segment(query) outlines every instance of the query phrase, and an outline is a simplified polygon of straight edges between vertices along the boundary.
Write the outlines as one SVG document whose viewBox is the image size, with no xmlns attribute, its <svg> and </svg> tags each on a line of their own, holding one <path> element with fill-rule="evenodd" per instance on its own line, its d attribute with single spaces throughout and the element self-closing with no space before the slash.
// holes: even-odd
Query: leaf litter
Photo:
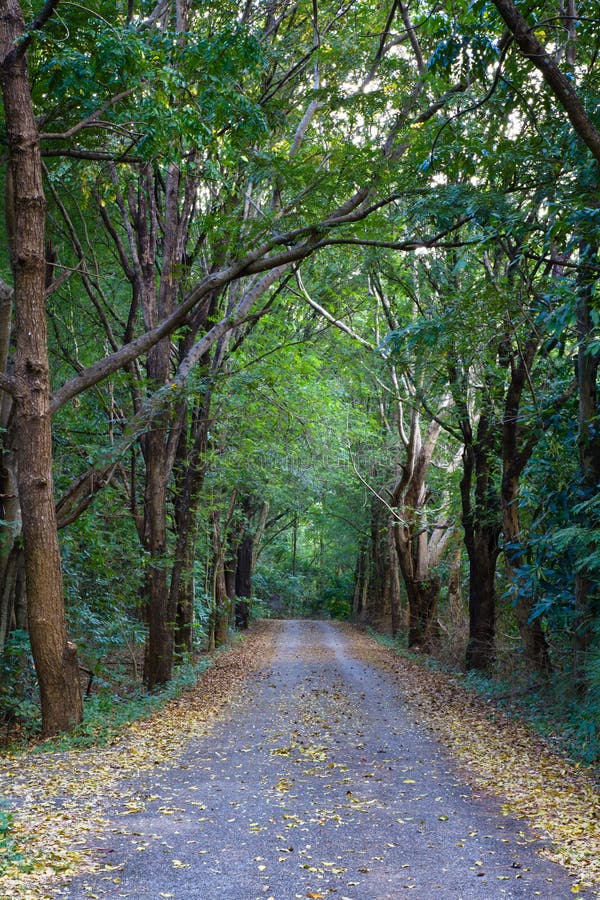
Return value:
<svg viewBox="0 0 600 900">
<path fill-rule="evenodd" d="M 261 623 L 242 641 L 215 659 L 214 665 L 203 673 L 197 686 L 144 720 L 127 726 L 112 747 L 62 753 L 30 753 L 0 760 L 0 778 L 13 807 L 13 859 L 20 854 L 21 860 L 0 867 L 0 888 L 3 899 L 51 900 L 63 877 L 98 868 L 98 858 L 105 858 L 100 870 L 119 879 L 118 866 L 110 866 L 110 848 L 98 846 L 105 821 L 103 811 L 111 802 L 123 815 L 144 809 L 145 803 L 156 797 L 143 797 L 127 787 L 126 778 L 165 763 L 176 764 L 190 739 L 208 733 L 224 708 L 238 699 L 234 691 L 249 672 L 261 670 L 270 657 L 276 623 Z M 432 730 L 458 762 L 465 779 L 478 790 L 504 798 L 504 812 L 527 820 L 537 834 L 551 844 L 541 852 L 577 876 L 571 892 L 600 883 L 600 797 L 591 773 L 563 758 L 524 725 L 516 722 L 468 691 L 455 676 L 431 671 L 377 644 L 373 639 L 348 626 L 343 629 L 352 637 L 353 652 L 362 662 L 390 672 L 402 688 L 405 700 L 421 724 Z M 327 751 L 323 744 L 301 746 L 290 743 L 272 749 L 271 754 L 285 758 L 295 750 L 303 760 L 325 763 Z M 282 779 L 274 786 L 277 793 L 286 796 L 294 785 Z M 360 811 L 364 802 L 348 791 L 348 805 Z M 296 816 L 286 815 L 287 827 L 296 827 Z M 317 868 L 332 871 L 333 863 L 327 859 Z M 334 814 L 330 810 L 322 810 L 323 822 Z M 163 806 L 164 815 L 177 812 Z M 174 859 L 173 868 L 184 864 Z M 341 875 L 345 868 L 335 865 Z"/>
<path fill-rule="evenodd" d="M 385 668 L 397 678 L 402 687 L 403 697 L 416 716 L 420 725 L 430 729 L 458 762 L 464 779 L 477 789 L 502 798 L 504 813 L 527 820 L 535 833 L 548 843 L 540 852 L 547 858 L 563 866 L 576 877 L 571 893 L 576 894 L 586 887 L 596 889 L 596 896 L 600 897 L 600 792 L 593 772 L 561 755 L 524 723 L 517 721 L 492 704 L 468 690 L 455 675 L 431 670 L 415 661 L 397 655 L 392 649 L 383 647 L 367 635 L 361 634 L 356 645 L 360 659 Z"/>
<path fill-rule="evenodd" d="M 11 808 L 11 853 L 0 859 L 0 895 L 2 899 L 49 900 L 55 896 L 54 887 L 65 877 L 98 867 L 98 857 L 109 859 L 110 849 L 95 845 L 106 823 L 104 811 L 110 803 L 124 815 L 141 811 L 152 797 L 141 797 L 125 780 L 166 763 L 176 764 L 191 738 L 207 734 L 225 707 L 235 701 L 235 690 L 247 674 L 262 667 L 269 659 L 273 641 L 267 623 L 256 623 L 245 637 L 226 651 L 216 654 L 212 665 L 202 673 L 196 686 L 153 713 L 151 717 L 127 725 L 110 747 L 45 753 L 38 750 L 6 756 L 0 759 L 0 787 Z M 103 871 L 118 870 L 107 861 L 102 865 Z M 176 812 L 165 807 L 164 814 Z"/>
</svg>

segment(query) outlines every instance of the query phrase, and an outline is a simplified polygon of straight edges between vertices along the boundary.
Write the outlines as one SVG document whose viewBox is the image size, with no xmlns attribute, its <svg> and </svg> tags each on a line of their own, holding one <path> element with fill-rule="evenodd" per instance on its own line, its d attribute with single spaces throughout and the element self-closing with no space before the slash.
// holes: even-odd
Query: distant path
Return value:
<svg viewBox="0 0 600 900">
<path fill-rule="evenodd" d="M 459 779 L 445 752 L 420 728 L 402 703 L 400 686 L 386 669 L 356 657 L 360 646 L 349 630 L 325 622 L 289 621 L 272 625 L 276 648 L 269 667 L 251 676 L 245 687 L 245 700 L 227 708 L 209 735 L 193 740 L 175 767 L 161 766 L 134 785 L 145 810 L 113 809 L 102 844 L 112 871 L 80 877 L 54 895 L 75 900 L 94 898 L 173 898 L 177 900 L 296 900 L 302 898 L 337 900 L 396 900 L 405 896 L 414 900 L 495 900 L 499 898 L 570 898 L 572 881 L 564 870 L 538 857 L 535 843 L 519 821 L 503 816 L 496 801 L 478 798 Z"/>
</svg>

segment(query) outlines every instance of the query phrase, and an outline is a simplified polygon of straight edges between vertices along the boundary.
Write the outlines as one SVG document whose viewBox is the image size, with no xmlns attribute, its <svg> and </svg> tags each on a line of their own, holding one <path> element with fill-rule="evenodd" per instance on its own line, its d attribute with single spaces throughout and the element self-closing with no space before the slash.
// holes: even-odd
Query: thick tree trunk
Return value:
<svg viewBox="0 0 600 900">
<path fill-rule="evenodd" d="M 469 638 L 466 651 L 466 669 L 489 670 L 494 658 L 496 601 L 495 586 L 496 563 L 498 554 L 493 542 L 497 542 L 497 531 L 486 533 L 487 529 L 481 529 L 474 540 L 475 556 L 469 555 Z"/>
<path fill-rule="evenodd" d="M 477 438 L 473 440 L 469 426 L 463 428 L 468 440 L 463 455 L 463 476 L 460 482 L 464 539 L 469 561 L 469 636 L 465 661 L 467 669 L 489 670 L 494 660 L 496 603 L 495 578 L 497 559 L 499 554 L 500 514 L 499 504 L 491 482 L 490 459 L 492 453 L 490 423 L 482 412 L 477 429 Z"/>
<path fill-rule="evenodd" d="M 176 467 L 176 487 L 174 505 L 174 517 L 177 539 L 169 592 L 169 617 L 175 620 L 175 654 L 191 653 L 193 648 L 194 602 L 194 588 L 193 567 L 198 525 L 198 508 L 206 470 L 207 424 L 210 406 L 210 392 L 206 393 L 201 409 L 192 409 L 193 421 L 190 448 L 184 431 L 180 437 Z"/>
<path fill-rule="evenodd" d="M 145 585 L 145 601 L 147 613 L 148 631 L 144 678 L 149 689 L 170 680 L 173 672 L 175 611 L 170 609 L 166 562 L 167 538 L 167 490 L 172 464 L 168 441 L 170 429 L 176 428 L 171 410 L 166 410 L 157 416 L 150 431 L 143 437 L 142 444 L 146 467 L 146 480 L 144 498 L 144 545 L 150 556 Z M 156 285 L 156 264 L 159 227 L 155 196 L 155 180 L 148 165 L 139 183 L 137 233 L 139 248 L 139 263 L 145 326 L 153 327 L 172 313 L 177 282 L 174 276 L 174 266 L 179 262 L 178 247 L 178 205 L 179 171 L 172 164 L 168 171 L 165 186 L 165 206 L 161 274 L 158 291 Z M 171 369 L 171 340 L 166 336 L 149 351 L 147 363 L 148 379 L 152 390 L 160 389 L 167 383 Z"/>
<path fill-rule="evenodd" d="M 432 575 L 429 580 L 412 582 L 407 588 L 409 599 L 409 625 L 408 644 L 409 648 L 417 648 L 429 653 L 434 650 L 439 638 L 439 628 L 437 624 L 436 612 L 441 588 L 441 580 L 439 576 Z"/>
<path fill-rule="evenodd" d="M 219 593 L 217 596 L 215 625 L 215 647 L 223 647 L 229 640 L 230 601 L 224 589 L 225 585 L 225 581 L 223 579 L 223 594 Z"/>
<path fill-rule="evenodd" d="M 50 386 L 45 309 L 45 207 L 38 133 L 33 111 L 25 57 L 16 53 L 15 44 L 23 36 L 24 26 L 19 4 L 14 0 L 4 0 L 0 5 L 0 70 L 9 148 L 7 214 L 14 274 L 15 330 L 15 377 L 18 389 L 14 423 L 15 446 L 19 454 L 18 487 L 21 508 L 30 638 L 41 694 L 43 734 L 48 735 L 71 728 L 82 719 L 82 702 L 76 649 L 67 636 L 53 485 L 50 413 Z"/>
<path fill-rule="evenodd" d="M 408 647 L 417 647 L 426 652 L 430 652 L 434 649 L 438 635 L 438 628 L 436 622 L 436 614 L 441 586 L 441 579 L 430 572 L 428 565 L 420 565 L 423 561 L 414 545 L 418 538 L 411 539 L 411 529 L 404 524 L 396 523 L 394 530 L 395 544 L 408 600 L 408 618 L 409 622 Z"/>
<path fill-rule="evenodd" d="M 409 621 L 408 646 L 431 652 L 437 642 L 439 628 L 436 617 L 441 581 L 434 571 L 445 547 L 451 531 L 450 526 L 429 533 L 427 518 L 428 493 L 426 480 L 442 426 L 435 421 L 430 422 L 423 437 L 421 430 L 419 407 L 416 403 L 410 414 L 410 431 L 403 441 L 405 445 L 405 459 L 399 467 L 400 475 L 394 491 L 393 504 L 397 510 L 398 518 L 393 527 L 394 542 L 408 601 L 408 617 Z"/>
</svg>

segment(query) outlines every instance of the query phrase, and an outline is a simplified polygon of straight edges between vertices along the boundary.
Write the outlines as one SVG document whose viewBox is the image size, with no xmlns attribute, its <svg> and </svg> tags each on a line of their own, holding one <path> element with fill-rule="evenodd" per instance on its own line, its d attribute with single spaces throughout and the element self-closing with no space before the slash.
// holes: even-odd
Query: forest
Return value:
<svg viewBox="0 0 600 900">
<path fill-rule="evenodd" d="M 0 0 L 4 226 L 0 239 L 0 673 L 0 715 L 7 738 L 76 731 L 95 703 L 100 710 L 163 688 L 256 617 L 339 617 L 386 634 L 412 654 L 497 683 L 520 703 L 551 710 L 582 760 L 600 757 L 600 432 L 598 414 L 600 219 L 600 16 L 592 0 L 456 0 L 221 0 L 100 0 L 90 5 L 59 0 Z"/>
</svg>

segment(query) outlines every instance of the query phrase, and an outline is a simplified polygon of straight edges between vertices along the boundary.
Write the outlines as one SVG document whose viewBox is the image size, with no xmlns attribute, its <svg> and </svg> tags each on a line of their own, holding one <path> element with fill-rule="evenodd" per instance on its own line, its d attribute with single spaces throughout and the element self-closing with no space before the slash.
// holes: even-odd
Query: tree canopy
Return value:
<svg viewBox="0 0 600 900">
<path fill-rule="evenodd" d="M 0 36 L 5 230 L 0 244 L 1 530 L 0 646 L 5 647 L 4 715 L 27 720 L 39 689 L 44 735 L 75 727 L 83 716 L 81 667 L 102 680 L 125 659 L 150 690 L 171 680 L 176 667 L 258 615 L 332 615 L 390 631 L 410 647 L 488 673 L 514 666 L 545 689 L 555 679 L 578 700 L 588 735 L 600 698 L 598 340 L 600 23 L 591 5 L 536 3 L 525 12 L 510 0 L 469 3 L 248 2 L 211 4 L 189 0 L 84 4 L 1 1 Z M 36 672 L 26 675 L 30 647 Z"/>
</svg>

